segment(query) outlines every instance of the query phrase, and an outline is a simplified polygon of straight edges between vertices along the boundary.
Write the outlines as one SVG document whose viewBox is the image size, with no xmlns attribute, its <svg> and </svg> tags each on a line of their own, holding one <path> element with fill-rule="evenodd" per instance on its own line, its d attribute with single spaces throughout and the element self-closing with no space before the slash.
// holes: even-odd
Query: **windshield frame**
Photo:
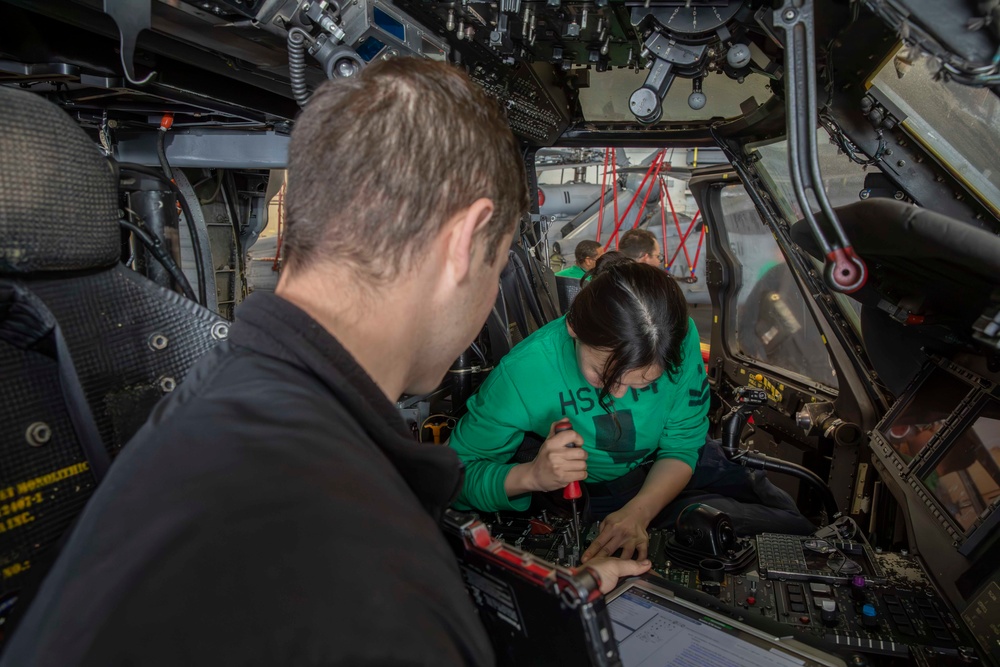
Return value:
<svg viewBox="0 0 1000 667">
<path fill-rule="evenodd" d="M 838 373 L 839 397 L 852 396 L 859 410 L 859 423 L 866 423 L 874 415 L 884 414 L 893 400 L 892 394 L 879 379 L 865 350 L 859 328 L 852 324 L 855 315 L 847 316 L 847 311 L 853 311 L 829 289 L 807 253 L 792 242 L 789 233 L 790 225 L 777 203 L 776 188 L 762 177 L 757 158 L 752 152 L 753 147 L 779 142 L 787 138 L 781 137 L 769 141 L 739 145 L 719 138 L 736 171 L 754 202 L 765 224 L 770 228 L 795 275 L 823 334 L 827 339 L 834 365 Z"/>
</svg>

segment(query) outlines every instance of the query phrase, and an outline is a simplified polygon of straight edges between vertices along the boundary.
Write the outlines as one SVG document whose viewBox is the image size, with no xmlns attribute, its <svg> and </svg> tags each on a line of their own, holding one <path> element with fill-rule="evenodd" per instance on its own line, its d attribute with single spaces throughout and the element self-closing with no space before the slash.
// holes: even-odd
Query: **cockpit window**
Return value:
<svg viewBox="0 0 1000 667">
<path fill-rule="evenodd" d="M 996 213 L 1000 214 L 1000 171 L 996 162 L 1000 147 L 1000 99 L 988 88 L 976 88 L 945 80 L 937 75 L 937 68 L 929 58 L 920 58 L 910 63 L 905 50 L 901 48 L 873 79 L 872 84 L 876 96 L 883 96 L 906 116 L 901 125 L 914 140 L 919 142 L 975 194 Z"/>
<path fill-rule="evenodd" d="M 823 177 L 823 184 L 831 204 L 835 207 L 859 201 L 863 196 L 862 192 L 866 189 L 865 180 L 868 175 L 880 173 L 877 168 L 870 166 L 866 168 L 849 160 L 833 142 L 825 130 L 817 129 L 817 143 L 820 167 Z M 802 218 L 802 212 L 794 193 L 788 167 L 788 142 L 784 140 L 751 148 L 760 158 L 757 166 L 776 201 L 779 209 L 788 223 L 793 224 Z M 814 201 L 813 210 L 818 213 L 819 209 Z"/>
<path fill-rule="evenodd" d="M 727 327 L 728 344 L 744 356 L 772 367 L 836 388 L 838 384 L 824 341 L 786 262 L 768 227 L 764 225 L 743 186 L 736 184 L 722 188 L 721 205 L 729 249 L 739 265 L 736 278 L 738 285 L 734 327 Z"/>
<path fill-rule="evenodd" d="M 817 129 L 818 156 L 825 190 L 832 206 L 836 207 L 859 201 L 867 195 L 866 177 L 882 173 L 876 167 L 859 165 L 846 157 L 824 129 Z M 786 140 L 750 147 L 751 152 L 759 156 L 756 166 L 782 216 L 790 225 L 803 218 L 802 211 L 795 196 L 789 172 L 788 159 L 788 144 Z M 856 333 L 860 334 L 860 304 L 844 294 L 836 292 L 832 295 L 843 315 L 852 326 Z M 818 272 L 822 271 L 822 263 L 803 253 L 803 259 L 814 264 Z M 813 211 L 819 213 L 819 208 L 814 200 Z"/>
</svg>

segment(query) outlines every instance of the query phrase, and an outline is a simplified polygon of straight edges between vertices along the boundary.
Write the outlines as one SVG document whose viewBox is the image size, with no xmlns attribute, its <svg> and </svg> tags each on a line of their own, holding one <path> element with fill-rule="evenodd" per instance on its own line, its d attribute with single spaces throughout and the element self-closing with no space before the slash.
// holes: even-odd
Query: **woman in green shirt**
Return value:
<svg viewBox="0 0 1000 667">
<path fill-rule="evenodd" d="M 601 520 L 600 533 L 582 557 L 584 561 L 622 549 L 622 558 L 647 558 L 647 526 L 689 482 L 707 433 L 708 383 L 700 353 L 699 338 L 682 294 L 673 279 L 657 268 L 619 259 L 618 253 L 608 253 L 596 264 L 593 280 L 581 290 L 567 315 L 538 330 L 504 357 L 468 404 L 468 413 L 459 421 L 449 443 L 466 465 L 466 478 L 456 505 L 484 511 L 529 509 L 532 492 L 557 491 L 573 480 L 588 484 L 592 513 Z M 532 462 L 509 462 L 528 433 L 548 434 Z M 555 434 L 556 423 L 569 419 L 573 429 Z"/>
</svg>

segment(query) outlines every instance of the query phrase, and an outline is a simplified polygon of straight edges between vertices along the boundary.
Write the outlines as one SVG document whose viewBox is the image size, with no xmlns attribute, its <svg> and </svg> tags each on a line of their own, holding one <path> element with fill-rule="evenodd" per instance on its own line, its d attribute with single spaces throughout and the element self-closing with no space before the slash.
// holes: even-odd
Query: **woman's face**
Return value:
<svg viewBox="0 0 1000 667">
<path fill-rule="evenodd" d="M 598 389 L 603 388 L 602 375 L 611 351 L 605 349 L 590 347 L 576 340 L 576 352 L 578 365 L 583 375 L 589 384 Z M 644 389 L 662 375 L 663 369 L 657 365 L 627 370 L 618 384 L 609 388 L 610 394 L 616 398 L 621 398 L 631 389 Z"/>
</svg>

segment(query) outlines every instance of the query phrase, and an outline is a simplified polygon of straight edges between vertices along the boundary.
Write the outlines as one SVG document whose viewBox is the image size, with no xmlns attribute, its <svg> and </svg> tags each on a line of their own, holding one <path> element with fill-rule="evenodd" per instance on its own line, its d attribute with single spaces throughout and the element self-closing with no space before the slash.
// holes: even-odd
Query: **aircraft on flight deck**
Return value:
<svg viewBox="0 0 1000 667">
<path fill-rule="evenodd" d="M 199 320 L 203 337 L 167 339 L 136 292 L 111 298 L 86 312 L 85 297 L 108 297 L 85 276 L 67 278 L 57 291 L 42 279 L 24 278 L 56 314 L 108 455 L 117 455 L 161 396 L 177 386 L 196 357 L 225 336 L 235 308 L 246 295 L 251 251 L 263 231 L 275 241 L 261 265 L 280 272 L 282 224 L 273 205 L 296 116 L 311 90 L 328 78 L 351 77 L 377 59 L 413 56 L 454 62 L 501 104 L 524 151 L 530 191 L 541 191 L 513 246 L 496 308 L 482 333 L 438 391 L 399 402 L 416 440 L 441 442 L 476 387 L 505 352 L 562 311 L 548 262 L 551 243 L 597 237 L 596 224 L 644 225 L 677 251 L 681 226 L 660 203 L 660 178 L 628 215 L 600 212 L 602 190 L 626 205 L 659 154 L 697 149 L 720 149 L 724 163 L 665 175 L 687 181 L 705 230 L 697 286 L 704 294 L 711 432 L 725 439 L 735 462 L 767 470 L 817 525 L 819 536 L 808 540 L 769 534 L 733 537 L 724 522 L 652 532 L 654 569 L 679 597 L 696 588 L 686 603 L 737 646 L 765 642 L 774 661 L 790 636 L 814 652 L 794 664 L 1000 665 L 1000 168 L 1000 10 L 995 2 L 898 0 L 93 0 L 1 0 L 0 5 L 0 84 L 44 96 L 72 118 L 120 169 L 123 239 L 118 275 L 175 290 L 170 321 Z M 6 405 L 0 439 L 0 619 L 24 600 L 28 573 L 44 571 L 43 554 L 55 546 L 96 486 L 82 448 L 72 441 L 56 459 L 45 458 L 46 443 L 67 399 L 57 392 L 37 401 L 31 414 Z M 505 518 L 485 516 L 495 532 L 528 553 L 565 565 L 565 521 L 547 516 L 522 535 Z M 603 174 L 606 155 L 617 179 L 538 187 L 538 170 L 571 169 Z M 0 377 L 5 396 L 16 395 L 55 365 Z M 97 310 L 128 324 L 125 337 L 90 319 Z M 77 239 L 70 224 L 50 244 L 70 254 Z M 649 150 L 647 164 L 627 165 L 624 148 Z M 629 654 L 613 632 L 607 665 Z M 43 181 L 35 192 L 17 194 L 51 207 Z M 116 353 L 130 339 L 143 350 Z"/>
</svg>

